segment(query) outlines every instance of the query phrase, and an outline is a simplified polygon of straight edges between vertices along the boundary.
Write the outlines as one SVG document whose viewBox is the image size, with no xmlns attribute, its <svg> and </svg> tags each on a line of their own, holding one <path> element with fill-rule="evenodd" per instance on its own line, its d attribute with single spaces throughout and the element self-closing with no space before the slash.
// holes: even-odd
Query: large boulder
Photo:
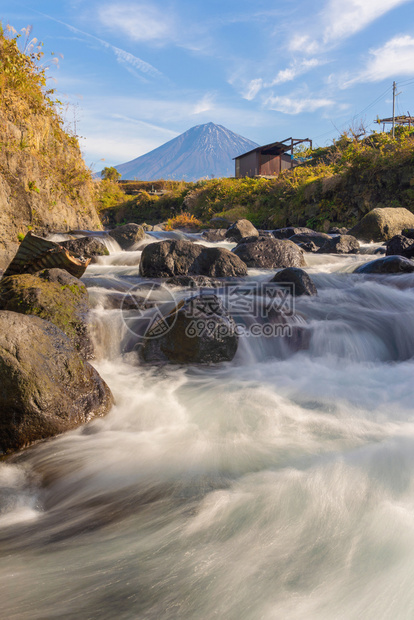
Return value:
<svg viewBox="0 0 414 620">
<path fill-rule="evenodd" d="M 172 277 L 180 275 L 203 275 L 211 277 L 237 277 L 247 275 L 246 265 L 236 256 L 231 252 L 223 248 L 207 247 L 184 240 L 166 240 L 150 244 L 143 249 L 140 265 L 140 274 L 145 277 L 159 278 L 164 277 Z"/>
<path fill-rule="evenodd" d="M 0 311 L 0 453 L 9 453 L 23 448 L 39 440 L 47 438 L 75 428 L 94 417 L 106 414 L 112 406 L 113 400 L 110 390 L 94 368 L 80 357 L 65 334 L 53 324 L 34 316 L 27 316 L 7 311 Z"/>
<path fill-rule="evenodd" d="M 248 237 L 258 237 L 259 233 L 250 221 L 245 219 L 239 219 L 231 226 L 226 230 L 225 237 L 231 241 L 239 242 L 242 239 Z"/>
<path fill-rule="evenodd" d="M 3 278 L 0 282 L 0 310 L 6 310 L 28 315 L 34 315 L 51 322 L 62 330 L 71 340 L 73 345 L 85 359 L 92 358 L 93 350 L 89 334 L 87 318 L 89 310 L 88 292 L 84 284 L 66 271 L 58 269 L 47 269 L 35 274 L 22 274 Z"/>
<path fill-rule="evenodd" d="M 373 241 L 376 242 L 389 240 L 396 235 L 401 234 L 403 228 L 414 228 L 414 214 L 404 208 L 376 208 L 365 215 L 360 222 L 349 231 L 349 234 L 362 240 L 369 242 Z"/>
<path fill-rule="evenodd" d="M 387 242 L 386 247 L 386 255 L 389 256 L 395 255 L 399 255 L 403 256 L 407 258 L 412 258 L 414 255 L 414 239 L 410 238 L 403 235 L 397 235 Z"/>
<path fill-rule="evenodd" d="M 410 273 L 414 272 L 414 262 L 404 257 L 398 256 L 390 256 L 378 259 L 361 265 L 354 270 L 354 273 L 363 274 L 395 274 Z"/>
<path fill-rule="evenodd" d="M 197 295 L 182 302 L 167 316 L 151 327 L 145 335 L 145 340 L 141 350 L 142 361 L 155 363 L 166 362 L 177 364 L 209 364 L 232 360 L 236 354 L 238 343 L 237 326 L 225 309 L 220 299 L 215 294 L 209 295 Z"/>
<path fill-rule="evenodd" d="M 325 233 L 310 231 L 311 232 L 301 233 L 295 234 L 290 237 L 290 241 L 291 241 L 297 244 L 306 244 L 312 242 L 320 248 L 328 241 L 332 238 Z"/>
<path fill-rule="evenodd" d="M 270 281 L 283 285 L 288 285 L 292 290 L 293 296 L 300 296 L 304 295 L 309 296 L 313 296 L 317 295 L 317 290 L 313 281 L 305 271 L 299 268 L 287 268 L 278 272 Z"/>
<path fill-rule="evenodd" d="M 289 240 L 279 240 L 272 237 L 253 237 L 242 240 L 233 250 L 233 253 L 241 259 L 248 267 L 267 268 L 301 267 L 305 265 L 304 255 L 301 249 L 294 243 Z"/>
<path fill-rule="evenodd" d="M 109 235 L 117 241 L 120 246 L 123 250 L 127 250 L 131 248 L 135 244 L 145 238 L 145 232 L 143 228 L 139 225 L 135 223 L 130 223 L 125 225 L 121 226 L 109 231 Z M 157 228 L 154 226 L 154 231 Z"/>
<path fill-rule="evenodd" d="M 96 237 L 83 237 L 81 238 L 68 240 L 58 243 L 63 247 L 69 250 L 73 254 L 78 257 L 91 258 L 98 256 L 106 256 L 110 254 L 105 244 Z"/>
<path fill-rule="evenodd" d="M 360 245 L 357 239 L 350 235 L 338 235 L 328 240 L 319 248 L 318 253 L 323 253 L 350 254 L 350 253 L 354 254 L 359 252 Z"/>
</svg>

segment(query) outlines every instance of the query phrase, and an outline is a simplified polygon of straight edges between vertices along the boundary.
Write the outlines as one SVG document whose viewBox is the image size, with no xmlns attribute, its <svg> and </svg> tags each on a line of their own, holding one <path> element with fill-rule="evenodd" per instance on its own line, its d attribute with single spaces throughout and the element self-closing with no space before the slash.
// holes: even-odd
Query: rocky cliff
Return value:
<svg viewBox="0 0 414 620">
<path fill-rule="evenodd" d="M 0 242 L 0 269 L 4 269 L 18 247 L 19 239 L 31 230 L 41 234 L 50 231 L 66 231 L 72 228 L 99 229 L 101 225 L 93 203 L 94 188 L 90 172 L 83 161 L 76 137 L 70 135 L 63 130 L 61 120 L 45 88 L 45 79 L 41 70 L 36 69 L 36 58 L 20 53 L 15 40 L 5 37 L 0 29 Z"/>
</svg>

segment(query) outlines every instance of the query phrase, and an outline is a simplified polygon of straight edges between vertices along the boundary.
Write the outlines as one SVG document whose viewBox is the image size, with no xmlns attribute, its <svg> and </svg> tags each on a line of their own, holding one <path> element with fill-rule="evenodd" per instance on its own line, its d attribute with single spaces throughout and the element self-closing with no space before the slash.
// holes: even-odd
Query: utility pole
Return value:
<svg viewBox="0 0 414 620">
<path fill-rule="evenodd" d="M 392 121 L 392 136 L 394 140 L 395 134 L 395 108 L 396 88 L 396 83 L 397 82 L 393 81 L 393 102 Z"/>
</svg>

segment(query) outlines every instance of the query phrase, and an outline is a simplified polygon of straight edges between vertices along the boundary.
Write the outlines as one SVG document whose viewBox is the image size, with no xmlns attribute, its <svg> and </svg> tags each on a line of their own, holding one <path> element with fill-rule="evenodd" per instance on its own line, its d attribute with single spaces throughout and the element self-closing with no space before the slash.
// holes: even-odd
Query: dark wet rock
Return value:
<svg viewBox="0 0 414 620">
<path fill-rule="evenodd" d="M 298 267 L 304 266 L 305 262 L 302 250 L 295 244 L 288 240 L 280 240 L 270 237 L 252 237 L 243 240 L 233 249 L 233 253 L 241 259 L 248 267 L 267 268 L 275 268 Z"/>
<path fill-rule="evenodd" d="M 231 252 L 223 248 L 207 247 L 184 240 L 165 240 L 160 242 L 147 245 L 142 252 L 140 267 L 140 274 L 145 277 L 151 277 L 155 278 L 164 277 L 168 278 L 180 275 L 203 275 L 211 277 L 237 277 L 247 275 L 246 265 L 236 256 Z"/>
<path fill-rule="evenodd" d="M 60 242 L 59 245 L 69 250 L 73 254 L 78 257 L 85 258 L 92 258 L 96 256 L 106 256 L 110 254 L 104 243 L 95 237 L 84 237 L 82 238 Z"/>
<path fill-rule="evenodd" d="M 337 235 L 347 235 L 348 233 L 348 229 L 343 227 L 341 228 L 336 227 L 332 227 L 328 230 L 328 234 Z"/>
<path fill-rule="evenodd" d="M 332 238 L 325 233 L 311 231 L 306 233 L 299 233 L 294 235 L 290 237 L 290 241 L 297 243 L 307 243 L 312 242 L 320 248 L 328 241 Z"/>
<path fill-rule="evenodd" d="M 7 453 L 19 450 L 35 442 L 75 428 L 89 421 L 94 417 L 106 414 L 112 406 L 113 400 L 110 390 L 94 368 L 79 356 L 68 337 L 53 324 L 34 316 L 27 316 L 7 311 L 0 311 L 0 452 Z"/>
<path fill-rule="evenodd" d="M 298 243 L 297 246 L 301 249 L 306 252 L 314 253 L 318 252 L 319 248 L 320 247 L 313 242 L 314 241 L 308 241 L 310 242 L 302 243 Z"/>
<path fill-rule="evenodd" d="M 404 257 L 398 256 L 388 256 L 388 257 L 377 259 L 361 265 L 354 270 L 354 273 L 363 274 L 390 274 L 394 273 L 397 274 L 414 272 L 414 262 Z"/>
<path fill-rule="evenodd" d="M 293 296 L 300 296 L 304 295 L 311 296 L 317 295 L 317 290 L 313 281 L 305 271 L 299 268 L 287 268 L 278 272 L 270 281 L 282 285 L 287 284 L 292 291 Z M 289 285 L 293 285 L 292 289 Z"/>
<path fill-rule="evenodd" d="M 64 270 L 56 269 L 48 269 L 34 274 L 22 274 L 3 278 L 0 283 L 0 310 L 6 310 L 27 315 L 34 315 L 51 322 L 62 330 L 71 340 L 73 345 L 86 360 L 93 356 L 93 350 L 89 334 L 87 318 L 89 306 L 87 289 L 82 282 Z"/>
<path fill-rule="evenodd" d="M 407 258 L 412 258 L 414 255 L 414 240 L 402 235 L 396 235 L 386 243 L 386 255 L 389 256 L 395 255 L 399 255 L 403 256 Z"/>
<path fill-rule="evenodd" d="M 304 227 L 284 227 L 286 228 L 277 229 L 272 231 L 273 236 L 278 239 L 286 239 L 290 238 L 294 235 L 298 234 L 302 234 L 313 233 L 311 229 Z"/>
<path fill-rule="evenodd" d="M 338 235 L 326 241 L 326 243 L 319 248 L 318 253 L 328 254 L 332 253 L 339 254 L 354 254 L 359 252 L 360 245 L 357 239 L 350 235 Z"/>
<path fill-rule="evenodd" d="M 218 288 L 223 286 L 223 281 L 205 276 L 198 276 L 178 275 L 180 276 L 175 276 L 166 280 L 165 284 L 173 286 L 186 287 L 198 288 L 203 287 Z"/>
<path fill-rule="evenodd" d="M 404 208 L 376 208 L 365 215 L 360 222 L 348 232 L 357 238 L 368 242 L 372 241 L 376 242 L 389 240 L 396 235 L 400 234 L 404 228 L 412 228 L 414 225 L 414 214 Z"/>
<path fill-rule="evenodd" d="M 404 228 L 401 232 L 402 235 L 410 239 L 414 239 L 414 228 Z"/>
<path fill-rule="evenodd" d="M 109 235 L 115 239 L 123 250 L 127 250 L 131 248 L 137 242 L 142 240 L 145 236 L 145 232 L 141 226 L 134 223 L 130 223 L 122 226 L 120 226 L 110 231 L 109 230 Z M 153 230 L 156 230 L 156 227 L 154 226 Z"/>
<path fill-rule="evenodd" d="M 147 331 L 140 355 L 143 361 L 155 363 L 192 364 L 212 364 L 232 360 L 236 354 L 238 343 L 238 337 L 236 331 L 236 325 L 225 309 L 220 299 L 215 294 L 209 295 L 197 295 L 182 302 L 166 317 L 162 319 Z"/>
<path fill-rule="evenodd" d="M 224 228 L 226 231 L 229 225 L 229 221 L 225 218 L 221 217 L 213 217 L 209 222 L 209 224 L 217 228 Z"/>
<path fill-rule="evenodd" d="M 250 221 L 245 219 L 241 219 L 236 221 L 233 225 L 228 228 L 224 236 L 229 240 L 233 241 L 238 242 L 242 239 L 248 237 L 258 237 L 259 233 Z"/>
<path fill-rule="evenodd" d="M 225 241 L 225 237 L 227 229 L 221 228 L 217 229 L 213 229 L 205 230 L 202 233 L 202 239 L 209 242 L 216 242 Z"/>
</svg>

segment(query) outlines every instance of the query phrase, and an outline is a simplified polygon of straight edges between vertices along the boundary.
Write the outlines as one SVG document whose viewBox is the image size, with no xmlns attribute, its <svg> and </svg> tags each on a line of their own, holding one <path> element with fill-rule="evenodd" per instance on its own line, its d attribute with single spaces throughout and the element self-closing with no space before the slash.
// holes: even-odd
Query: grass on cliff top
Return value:
<svg viewBox="0 0 414 620">
<path fill-rule="evenodd" d="M 12 120 L 16 120 L 28 114 L 40 114 L 55 115 L 55 102 L 52 98 L 55 90 L 47 88 L 46 66 L 41 64 L 44 54 L 41 43 L 35 38 L 30 40 L 31 27 L 23 28 L 23 34 L 17 33 L 13 27 L 7 25 L 5 30 L 0 22 L 0 106 Z M 58 58 L 54 57 L 51 62 L 56 64 Z"/>
<path fill-rule="evenodd" d="M 130 194 L 125 201 L 101 212 L 106 225 L 116 225 L 131 221 L 153 223 L 175 218 L 184 213 L 199 219 L 206 227 L 213 218 L 223 218 L 224 222 L 232 222 L 239 218 L 246 218 L 259 227 L 275 228 L 291 224 L 308 226 L 321 230 L 331 225 L 352 226 L 369 210 L 378 206 L 401 206 L 414 210 L 414 130 L 397 127 L 395 139 L 389 133 L 377 132 L 367 135 L 357 136 L 352 131 L 346 132 L 337 140 L 327 147 L 300 152 L 295 155 L 311 159 L 291 170 L 285 170 L 273 179 L 263 178 L 222 178 L 192 183 L 166 181 L 142 182 L 136 181 L 122 182 L 122 187 Z M 164 190 L 161 195 L 154 195 L 147 191 L 151 188 Z M 405 182 L 400 180 L 405 175 Z"/>
</svg>

